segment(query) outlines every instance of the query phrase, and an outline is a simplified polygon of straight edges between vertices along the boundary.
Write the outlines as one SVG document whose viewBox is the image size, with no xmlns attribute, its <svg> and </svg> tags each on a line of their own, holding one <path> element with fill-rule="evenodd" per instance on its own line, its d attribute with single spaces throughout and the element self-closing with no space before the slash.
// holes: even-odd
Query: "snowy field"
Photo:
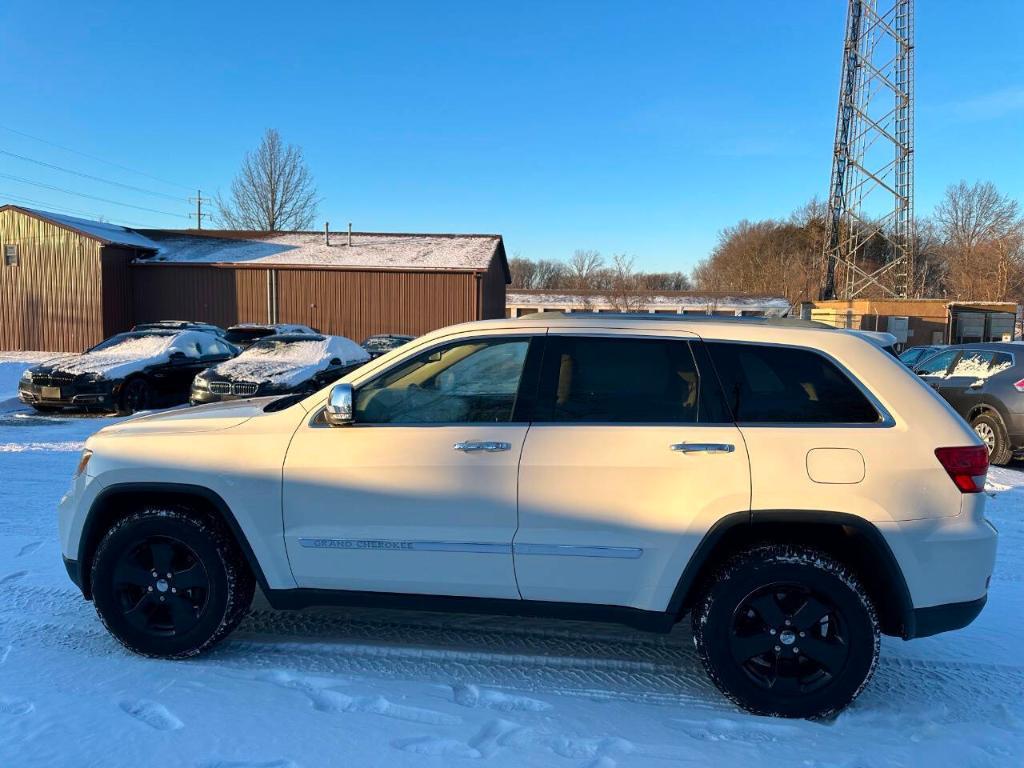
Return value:
<svg viewBox="0 0 1024 768">
<path fill-rule="evenodd" d="M 68 483 L 84 439 L 111 419 L 35 416 L 12 399 L 29 356 L 0 356 L 0 767 L 129 766 L 248 768 L 472 765 L 577 767 L 650 766 L 850 766 L 1024 766 L 1024 471 L 993 470 L 988 514 L 1001 533 L 999 558 L 987 609 L 973 626 L 959 632 L 908 643 L 885 637 L 880 668 L 855 706 L 827 724 L 748 717 L 725 702 L 705 679 L 684 627 L 668 636 L 644 635 L 620 627 L 362 610 L 275 613 L 259 603 L 239 631 L 209 655 L 183 663 L 134 658 L 110 637 L 62 570 L 54 509 Z"/>
</svg>

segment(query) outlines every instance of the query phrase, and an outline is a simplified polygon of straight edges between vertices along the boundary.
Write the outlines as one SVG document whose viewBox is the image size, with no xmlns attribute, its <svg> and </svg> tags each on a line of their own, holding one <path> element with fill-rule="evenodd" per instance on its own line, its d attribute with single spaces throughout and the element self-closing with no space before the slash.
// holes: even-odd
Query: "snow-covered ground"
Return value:
<svg viewBox="0 0 1024 768">
<path fill-rule="evenodd" d="M 990 516 L 1003 535 L 989 605 L 974 626 L 959 632 L 908 643 L 886 637 L 878 673 L 855 705 L 829 724 L 748 717 L 726 703 L 705 679 L 684 626 L 669 636 L 647 635 L 618 627 L 367 610 L 313 610 L 290 614 L 274 612 L 259 604 L 237 633 L 207 656 L 183 663 L 134 658 L 110 637 L 62 570 L 54 514 L 86 436 L 113 419 L 34 416 L 11 400 L 28 355 L 14 361 L 0 353 L 0 766 L 187 766 L 228 768 L 306 766 L 449 766 L 484 761 L 497 766 L 759 766 L 1016 766 L 1024 763 L 1024 472 L 993 470 Z"/>
</svg>

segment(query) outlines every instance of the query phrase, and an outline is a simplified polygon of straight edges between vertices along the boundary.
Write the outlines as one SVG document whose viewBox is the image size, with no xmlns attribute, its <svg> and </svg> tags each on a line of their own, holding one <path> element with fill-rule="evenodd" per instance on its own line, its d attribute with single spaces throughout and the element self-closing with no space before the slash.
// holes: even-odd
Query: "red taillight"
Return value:
<svg viewBox="0 0 1024 768">
<path fill-rule="evenodd" d="M 945 447 L 935 449 L 935 455 L 960 491 L 964 493 L 976 493 L 984 490 L 985 480 L 989 464 L 988 449 L 984 446 L 967 446 L 963 447 Z"/>
<path fill-rule="evenodd" d="M 1019 392 L 1024 392 L 1024 378 L 1015 382 L 1012 386 Z"/>
</svg>

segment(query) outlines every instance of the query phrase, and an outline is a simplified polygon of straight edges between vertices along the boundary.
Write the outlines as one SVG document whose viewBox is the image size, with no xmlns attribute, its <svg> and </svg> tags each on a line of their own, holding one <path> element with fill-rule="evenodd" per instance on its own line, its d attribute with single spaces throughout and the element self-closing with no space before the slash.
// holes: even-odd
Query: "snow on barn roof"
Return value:
<svg viewBox="0 0 1024 768">
<path fill-rule="evenodd" d="M 148 250 L 156 250 L 156 244 L 147 237 L 131 229 L 110 223 L 90 220 L 46 211 L 11 205 L 1 207 L 15 209 L 73 231 L 104 243 Z"/>
<path fill-rule="evenodd" d="M 144 262 L 205 263 L 224 263 L 285 266 L 289 265 L 352 268 L 375 268 L 486 271 L 503 246 L 500 235 L 395 234 L 373 233 L 353 233 L 350 246 L 347 233 L 331 233 L 329 245 L 325 243 L 323 232 L 255 233 L 222 233 L 206 235 L 167 231 L 146 230 L 146 234 L 155 241 L 158 252 Z"/>
<path fill-rule="evenodd" d="M 754 295 L 723 292 L 679 291 L 649 292 L 642 291 L 634 295 L 644 306 L 689 307 L 704 309 L 710 306 L 745 307 L 785 310 L 791 306 L 784 297 L 767 295 Z M 550 290 L 508 290 L 506 300 L 506 306 L 541 307 L 556 309 L 579 307 L 586 304 L 600 308 L 611 307 L 613 303 L 606 295 L 584 291 L 554 289 Z"/>
</svg>

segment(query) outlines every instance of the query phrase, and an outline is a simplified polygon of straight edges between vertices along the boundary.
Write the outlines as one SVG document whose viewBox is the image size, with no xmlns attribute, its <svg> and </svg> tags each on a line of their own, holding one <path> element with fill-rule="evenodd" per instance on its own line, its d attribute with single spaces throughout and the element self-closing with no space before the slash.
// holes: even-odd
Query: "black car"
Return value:
<svg viewBox="0 0 1024 768">
<path fill-rule="evenodd" d="M 370 359 L 369 354 L 353 341 L 345 337 L 314 334 L 288 334 L 268 337 L 257 341 L 236 357 L 202 372 L 192 382 L 190 402 L 196 404 L 243 398 L 296 393 L 313 392 L 331 383 Z"/>
<path fill-rule="evenodd" d="M 316 330 L 304 325 L 279 323 L 273 324 L 244 323 L 228 327 L 224 337 L 231 343 L 241 349 L 245 349 L 260 339 L 270 336 L 288 334 L 319 334 Z"/>
<path fill-rule="evenodd" d="M 399 347 L 400 347 L 416 338 L 410 335 L 392 334 L 378 334 L 369 337 L 363 341 L 361 346 L 370 355 L 371 359 L 378 357 Z"/>
<path fill-rule="evenodd" d="M 992 464 L 1001 465 L 1008 463 L 1015 454 L 1024 450 L 1024 344 L 992 342 L 948 347 L 926 358 L 914 368 L 915 372 L 948 402 L 971 426 L 988 447 Z"/>
<path fill-rule="evenodd" d="M 65 408 L 131 413 L 150 408 L 179 404 L 187 401 L 192 380 L 198 371 L 238 355 L 238 350 L 220 337 L 205 331 L 189 330 L 151 329 L 133 331 L 116 335 L 81 354 L 59 356 L 27 370 L 19 381 L 19 399 L 41 412 L 50 412 Z"/>
<path fill-rule="evenodd" d="M 225 330 L 219 326 L 209 323 L 197 321 L 171 320 L 161 320 L 141 323 L 134 325 L 132 331 L 163 330 L 195 330 L 208 332 L 221 337 L 225 336 Z"/>
</svg>

